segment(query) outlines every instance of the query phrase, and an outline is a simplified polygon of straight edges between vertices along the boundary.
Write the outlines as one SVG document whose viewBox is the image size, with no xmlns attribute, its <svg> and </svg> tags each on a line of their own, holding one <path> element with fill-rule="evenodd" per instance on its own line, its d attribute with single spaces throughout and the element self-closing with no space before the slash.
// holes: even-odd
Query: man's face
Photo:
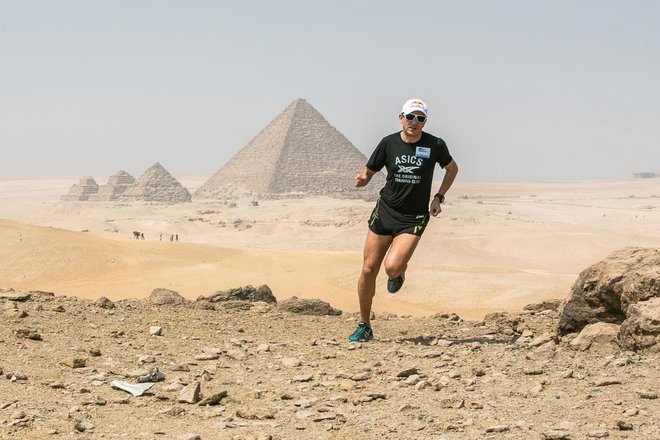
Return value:
<svg viewBox="0 0 660 440">
<path fill-rule="evenodd" d="M 404 133 L 409 136 L 416 136 L 420 134 L 427 120 L 422 111 L 417 110 L 413 112 L 406 115 L 400 113 L 399 117 Z M 423 122 L 419 122 L 417 116 L 420 116 L 423 120 Z M 408 120 L 411 118 L 412 116 L 412 120 Z"/>
</svg>

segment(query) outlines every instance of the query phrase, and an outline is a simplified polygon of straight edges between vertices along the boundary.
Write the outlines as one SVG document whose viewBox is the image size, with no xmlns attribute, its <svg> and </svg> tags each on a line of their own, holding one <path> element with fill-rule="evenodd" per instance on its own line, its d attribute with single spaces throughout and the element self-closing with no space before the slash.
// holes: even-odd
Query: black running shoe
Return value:
<svg viewBox="0 0 660 440">
<path fill-rule="evenodd" d="M 359 322 L 358 326 L 355 332 L 348 338 L 350 342 L 366 342 L 373 339 L 373 332 L 371 328 L 367 326 L 365 322 Z"/>
<path fill-rule="evenodd" d="M 405 280 L 405 273 L 402 273 L 399 277 L 393 278 L 388 278 L 387 288 L 388 292 L 393 293 L 394 293 L 398 292 L 401 288 Z"/>
</svg>

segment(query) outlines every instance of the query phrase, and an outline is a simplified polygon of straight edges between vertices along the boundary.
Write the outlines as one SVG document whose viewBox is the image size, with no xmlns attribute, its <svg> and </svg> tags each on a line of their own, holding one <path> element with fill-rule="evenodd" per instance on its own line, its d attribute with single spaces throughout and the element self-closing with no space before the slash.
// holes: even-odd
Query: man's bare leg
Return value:
<svg viewBox="0 0 660 440">
<path fill-rule="evenodd" d="M 406 271 L 408 263 L 412 256 L 421 237 L 411 234 L 404 233 L 399 235 L 394 238 L 385 259 L 385 270 L 389 278 L 396 278 Z"/>
<path fill-rule="evenodd" d="M 372 303 L 375 292 L 375 286 L 376 280 L 380 267 L 389 247 L 393 240 L 391 236 L 378 235 L 369 230 L 366 238 L 364 247 L 362 272 L 359 279 L 358 286 L 358 291 L 361 320 L 370 327 L 370 319 Z"/>
</svg>

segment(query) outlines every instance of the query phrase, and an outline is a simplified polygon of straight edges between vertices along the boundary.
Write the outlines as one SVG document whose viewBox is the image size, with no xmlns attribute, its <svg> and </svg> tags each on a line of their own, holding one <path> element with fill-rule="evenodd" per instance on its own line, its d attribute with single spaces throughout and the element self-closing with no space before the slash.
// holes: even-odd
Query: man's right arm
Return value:
<svg viewBox="0 0 660 440">
<path fill-rule="evenodd" d="M 356 175 L 354 178 L 354 187 L 362 187 L 368 184 L 368 183 L 376 172 L 364 166 Z"/>
</svg>

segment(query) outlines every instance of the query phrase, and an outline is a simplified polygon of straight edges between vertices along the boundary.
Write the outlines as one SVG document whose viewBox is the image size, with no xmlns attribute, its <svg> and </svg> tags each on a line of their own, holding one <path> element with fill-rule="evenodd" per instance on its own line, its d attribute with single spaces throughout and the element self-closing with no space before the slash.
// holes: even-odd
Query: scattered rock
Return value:
<svg viewBox="0 0 660 440">
<path fill-rule="evenodd" d="M 618 421 L 617 423 L 617 427 L 622 431 L 628 431 L 633 430 L 633 424 L 626 421 Z"/>
<path fill-rule="evenodd" d="M 201 384 L 199 382 L 195 382 L 188 385 L 181 390 L 178 397 L 178 402 L 183 403 L 195 404 L 200 401 Z"/>
<path fill-rule="evenodd" d="M 151 293 L 149 297 L 149 301 L 154 304 L 159 305 L 171 305 L 184 304 L 188 301 L 177 292 L 168 289 L 160 288 L 155 288 Z"/>
<path fill-rule="evenodd" d="M 230 289 L 225 291 L 218 291 L 207 297 L 201 297 L 196 301 L 207 301 L 213 303 L 225 301 L 236 301 L 263 302 L 273 304 L 277 303 L 277 301 L 271 290 L 266 284 L 255 288 L 250 285 L 248 286 Z"/>
<path fill-rule="evenodd" d="M 112 301 L 107 298 L 103 296 L 96 301 L 96 305 L 101 308 L 108 309 L 114 309 L 117 307 L 116 306 Z"/>
<path fill-rule="evenodd" d="M 589 324 L 582 329 L 579 334 L 570 344 L 571 348 L 581 351 L 588 351 L 594 354 L 612 354 L 616 353 L 620 350 L 618 342 L 619 325 L 600 322 L 599 323 Z"/>
<path fill-rule="evenodd" d="M 14 331 L 15 334 L 18 338 L 25 339 L 41 341 L 42 337 L 40 333 L 33 329 L 27 328 L 21 328 Z"/>
<path fill-rule="evenodd" d="M 82 368 L 86 366 L 87 360 L 84 358 L 68 357 L 63 361 L 64 365 L 65 365 L 71 368 Z"/>
<path fill-rule="evenodd" d="M 226 396 L 227 398 L 228 392 L 226 391 L 222 391 L 220 392 L 212 395 L 201 400 L 198 404 L 198 405 L 203 406 L 211 406 L 219 404 Z"/>
<path fill-rule="evenodd" d="M 338 316 L 342 314 L 342 311 L 331 307 L 328 302 L 317 299 L 300 299 L 294 296 L 290 298 L 282 301 L 278 305 L 279 309 L 293 313 L 305 315 L 314 315 L 321 316 L 325 315 L 332 316 Z"/>
</svg>

